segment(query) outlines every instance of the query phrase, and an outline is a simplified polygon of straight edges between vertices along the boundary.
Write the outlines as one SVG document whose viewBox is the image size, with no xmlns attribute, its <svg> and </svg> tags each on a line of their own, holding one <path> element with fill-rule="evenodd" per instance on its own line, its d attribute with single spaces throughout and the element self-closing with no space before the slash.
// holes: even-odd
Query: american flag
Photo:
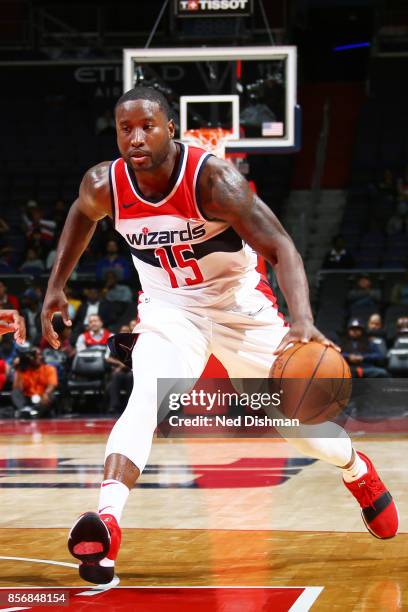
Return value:
<svg viewBox="0 0 408 612">
<path fill-rule="evenodd" d="M 262 136 L 268 137 L 279 136 L 283 136 L 284 132 L 284 126 L 283 122 L 263 122 L 262 125 Z"/>
</svg>

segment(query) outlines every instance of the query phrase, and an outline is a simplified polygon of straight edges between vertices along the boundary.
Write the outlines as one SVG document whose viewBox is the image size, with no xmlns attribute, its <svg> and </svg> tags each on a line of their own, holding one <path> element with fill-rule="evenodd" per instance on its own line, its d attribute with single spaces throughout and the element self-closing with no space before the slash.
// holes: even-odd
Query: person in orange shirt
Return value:
<svg viewBox="0 0 408 612">
<path fill-rule="evenodd" d="M 13 382 L 13 389 L 11 397 L 13 404 L 17 411 L 17 416 L 23 418 L 35 418 L 43 416 L 50 412 L 54 399 L 53 394 L 58 384 L 58 377 L 56 368 L 53 365 L 43 364 L 41 352 L 38 348 L 25 345 L 17 349 L 18 355 L 15 365 L 16 369 Z"/>
</svg>

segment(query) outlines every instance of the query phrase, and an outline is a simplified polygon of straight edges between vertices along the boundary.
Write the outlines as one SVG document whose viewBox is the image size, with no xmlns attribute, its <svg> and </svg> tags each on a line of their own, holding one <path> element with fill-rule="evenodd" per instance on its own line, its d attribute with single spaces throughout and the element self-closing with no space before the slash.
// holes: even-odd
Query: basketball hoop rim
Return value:
<svg viewBox="0 0 408 612">
<path fill-rule="evenodd" d="M 225 158 L 225 149 L 227 141 L 233 137 L 233 131 L 219 127 L 202 127 L 200 128 L 186 130 L 183 135 L 183 140 L 189 142 L 194 143 L 221 158 Z"/>
</svg>

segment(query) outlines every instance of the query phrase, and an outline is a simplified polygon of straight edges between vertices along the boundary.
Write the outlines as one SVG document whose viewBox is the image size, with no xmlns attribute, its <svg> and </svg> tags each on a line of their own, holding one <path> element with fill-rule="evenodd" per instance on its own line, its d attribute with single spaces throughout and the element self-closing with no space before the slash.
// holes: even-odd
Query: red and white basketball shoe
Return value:
<svg viewBox="0 0 408 612">
<path fill-rule="evenodd" d="M 68 540 L 68 549 L 73 556 L 80 560 L 79 573 L 82 579 L 95 584 L 108 584 L 114 577 L 114 567 L 116 558 L 118 554 L 121 541 L 121 530 L 114 516 L 107 514 L 99 514 L 92 512 L 87 512 L 79 517 L 70 532 Z"/>
<path fill-rule="evenodd" d="M 357 480 L 349 483 L 343 480 L 346 487 L 358 501 L 361 507 L 361 512 L 363 521 L 367 529 L 376 537 L 381 539 L 385 539 L 393 537 L 397 534 L 399 522 L 398 510 L 394 501 L 391 495 L 379 477 L 370 459 L 362 453 L 358 452 L 359 457 L 366 463 L 368 469 L 367 473 Z"/>
</svg>

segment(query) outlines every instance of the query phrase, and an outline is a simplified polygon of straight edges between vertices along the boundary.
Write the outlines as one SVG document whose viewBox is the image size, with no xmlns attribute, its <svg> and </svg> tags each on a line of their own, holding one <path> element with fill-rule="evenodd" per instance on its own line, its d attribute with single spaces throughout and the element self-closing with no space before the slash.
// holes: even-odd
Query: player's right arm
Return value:
<svg viewBox="0 0 408 612">
<path fill-rule="evenodd" d="M 68 313 L 68 303 L 64 291 L 66 283 L 84 251 L 89 244 L 99 220 L 112 214 L 109 181 L 109 162 L 103 162 L 88 170 L 84 176 L 81 183 L 78 197 L 71 207 L 58 243 L 56 256 L 48 284 L 41 315 L 43 335 L 52 347 L 56 349 L 60 346 L 58 336 L 52 326 L 52 318 L 55 312 L 61 312 L 65 325 L 71 325 Z"/>
</svg>

